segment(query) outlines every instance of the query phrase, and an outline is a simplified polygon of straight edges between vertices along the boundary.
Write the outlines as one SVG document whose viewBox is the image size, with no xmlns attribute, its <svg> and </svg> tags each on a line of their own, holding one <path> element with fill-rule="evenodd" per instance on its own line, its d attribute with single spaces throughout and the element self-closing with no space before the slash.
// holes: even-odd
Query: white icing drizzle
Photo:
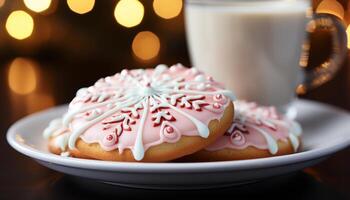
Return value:
<svg viewBox="0 0 350 200">
<path fill-rule="evenodd" d="M 142 160 L 142 157 L 143 159 L 145 153 L 142 138 L 144 137 L 142 137 L 144 125 L 148 112 L 148 105 L 149 101 L 147 97 L 146 100 L 146 102 L 143 102 L 144 111 L 143 111 L 141 119 L 139 128 L 138 129 L 135 143 L 133 151 L 132 150 L 135 159 L 138 161 Z"/>
<path fill-rule="evenodd" d="M 278 151 L 278 145 L 275 139 L 271 136 L 264 130 L 254 125 L 250 125 L 250 127 L 256 130 L 262 134 L 266 140 L 268 147 L 270 153 L 272 154 L 276 154 Z"/>
<path fill-rule="evenodd" d="M 292 134 L 296 136 L 301 136 L 302 132 L 302 128 L 298 122 L 292 121 L 291 122 L 291 130 L 290 128 L 291 134 Z"/>
<path fill-rule="evenodd" d="M 211 95 L 222 94 L 230 98 L 232 101 L 236 99 L 237 98 L 233 95 L 232 91 L 228 90 L 219 90 L 211 92 L 202 91 L 188 90 L 182 90 L 166 89 L 162 89 L 162 91 L 166 91 L 172 93 L 170 92 L 176 93 L 180 92 L 184 94 L 194 94 L 207 95 Z"/>
<path fill-rule="evenodd" d="M 259 107 L 254 103 L 245 102 L 241 102 L 237 101 L 235 105 L 236 105 L 235 114 L 235 119 L 243 123 L 249 123 L 249 126 L 256 130 L 263 135 L 267 143 L 269 150 L 271 154 L 276 154 L 278 151 L 278 145 L 276 140 L 265 131 L 254 124 L 261 124 L 271 128 L 276 129 L 278 124 L 288 128 L 288 137 L 290 141 L 294 151 L 297 151 L 300 145 L 299 138 L 298 138 L 302 133 L 302 128 L 297 122 L 293 121 L 284 121 L 278 118 L 277 113 L 272 112 L 270 117 L 265 115 L 269 114 L 266 109 L 271 109 L 272 107 L 267 108 L 265 107 Z M 248 121 L 252 119 L 254 121 Z"/>
<path fill-rule="evenodd" d="M 289 130 L 289 138 L 295 152 L 296 151 L 297 151 L 300 145 L 300 143 L 298 137 L 300 137 L 302 133 L 302 129 L 299 123 L 298 123 L 294 121 L 292 121 L 290 125 L 291 126 Z"/>
<path fill-rule="evenodd" d="M 112 100 L 110 101 L 108 101 L 91 105 L 87 106 L 83 108 L 80 108 L 72 110 L 67 113 L 63 116 L 62 122 L 64 126 L 68 127 L 69 124 L 72 120 L 77 114 L 91 110 L 108 104 L 115 101 Z"/>
<path fill-rule="evenodd" d="M 55 119 L 50 122 L 48 127 L 44 129 L 43 133 L 43 137 L 46 139 L 50 138 L 55 132 L 62 128 L 62 120 L 61 118 L 57 118 Z"/>
<path fill-rule="evenodd" d="M 207 125 L 206 125 L 197 119 L 188 114 L 177 108 L 173 106 L 166 101 L 166 99 L 158 98 L 160 97 L 154 97 L 157 99 L 162 102 L 166 104 L 171 108 L 189 119 L 196 127 L 198 131 L 200 136 L 204 138 L 206 138 L 209 136 L 209 132 L 210 133 L 208 128 Z"/>
<path fill-rule="evenodd" d="M 55 146 L 59 147 L 62 150 L 60 151 L 65 151 L 67 147 L 67 141 L 68 143 L 69 134 L 67 133 L 63 133 L 65 134 L 62 134 L 54 138 L 54 142 Z"/>
<path fill-rule="evenodd" d="M 288 127 L 288 136 L 289 140 L 292 145 L 294 151 L 296 152 L 298 149 L 300 145 L 300 143 L 298 137 L 300 137 L 302 133 L 302 129 L 300 125 L 300 124 L 295 121 L 290 121 L 289 123 L 284 121 L 278 120 L 270 119 L 271 123 L 280 124 L 283 126 Z"/>
<path fill-rule="evenodd" d="M 112 115 L 118 111 L 122 108 L 130 106 L 136 103 L 141 99 L 139 98 L 135 99 L 137 100 L 133 99 L 129 100 L 130 101 L 125 101 L 119 104 L 114 108 L 104 113 L 98 117 L 79 127 L 76 130 L 72 131 L 72 132 L 68 141 L 68 145 L 70 149 L 75 149 L 75 145 L 76 141 L 78 138 L 83 132 L 94 124 L 101 121 L 106 118 Z"/>
<path fill-rule="evenodd" d="M 153 78 L 157 78 L 158 77 L 168 69 L 168 67 L 164 64 L 160 64 L 156 66 L 153 74 Z"/>
<path fill-rule="evenodd" d="M 202 75 L 197 75 L 194 80 L 198 82 L 205 82 L 206 80 L 205 76 L 201 74 Z"/>
<path fill-rule="evenodd" d="M 235 98 L 232 92 L 228 90 L 224 90 L 216 87 L 212 79 L 208 78 L 195 69 L 188 70 L 195 75 L 194 80 L 186 81 L 185 73 L 172 79 L 167 73 L 168 69 L 167 65 L 158 65 L 153 71 L 152 76 L 148 76 L 145 69 L 128 71 L 124 70 L 115 76 L 122 81 L 129 84 L 126 88 L 120 87 L 119 82 L 111 77 L 104 78 L 97 81 L 94 86 L 78 90 L 76 99 L 71 103 L 71 109 L 64 115 L 62 120 L 54 120 L 44 132 L 45 137 L 47 138 L 60 128 L 69 129 L 72 122 L 77 116 L 81 116 L 85 113 L 85 123 L 76 127 L 65 137 L 60 138 L 58 146 L 62 147 L 68 146 L 69 149 L 74 149 L 76 141 L 85 131 L 95 124 L 101 122 L 106 119 L 119 112 L 127 112 L 131 115 L 120 114 L 123 127 L 119 126 L 115 126 L 116 138 L 121 134 L 121 128 L 130 128 L 128 123 L 131 121 L 131 117 L 139 117 L 138 111 L 143 109 L 134 145 L 131 149 L 135 160 L 139 161 L 143 159 L 145 152 L 143 142 L 143 133 L 145 121 L 149 111 L 158 112 L 151 115 L 155 116 L 154 123 L 161 124 L 163 120 L 170 121 L 172 117 L 166 112 L 160 109 L 164 108 L 171 109 L 182 115 L 191 121 L 197 129 L 199 136 L 206 138 L 209 136 L 209 130 L 206 124 L 187 113 L 176 107 L 177 102 L 178 103 L 188 109 L 200 110 L 202 108 L 212 112 L 223 112 L 224 106 L 218 102 L 212 105 L 207 105 L 208 103 L 202 100 L 206 95 L 224 95 L 234 101 Z M 183 69 L 182 65 L 177 65 L 170 68 L 170 71 L 175 72 L 179 69 Z M 105 90 L 99 92 L 98 88 L 108 84 L 109 91 Z M 78 106 L 74 107 L 72 103 L 81 102 Z M 205 91 L 208 87 L 216 90 Z M 103 127 L 107 129 L 111 126 L 106 124 Z M 104 105 L 108 110 L 101 110 Z M 90 101 L 94 103 L 83 104 Z"/>
<path fill-rule="evenodd" d="M 60 155 L 64 157 L 69 157 L 70 156 L 70 152 L 68 151 L 64 152 L 60 152 L 62 153 Z"/>
<path fill-rule="evenodd" d="M 289 136 L 288 136 L 291 143 L 294 151 L 297 151 L 299 146 L 299 141 L 297 137 L 293 134 L 290 133 Z"/>
<path fill-rule="evenodd" d="M 104 101 L 108 98 L 110 97 L 110 95 L 105 93 L 102 93 L 104 94 L 100 94 L 102 95 L 98 97 L 97 102 L 100 103 Z"/>
</svg>

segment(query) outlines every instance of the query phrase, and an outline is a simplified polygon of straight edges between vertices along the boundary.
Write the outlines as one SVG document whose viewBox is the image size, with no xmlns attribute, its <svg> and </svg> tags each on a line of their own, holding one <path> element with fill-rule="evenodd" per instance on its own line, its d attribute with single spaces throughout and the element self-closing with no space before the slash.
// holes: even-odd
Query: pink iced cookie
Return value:
<svg viewBox="0 0 350 200">
<path fill-rule="evenodd" d="M 300 136 L 302 131 L 300 126 L 297 122 L 290 120 L 278 113 L 274 107 L 265 107 L 259 106 L 255 103 L 240 101 L 235 101 L 235 117 L 231 127 L 227 130 L 225 134 L 203 150 L 193 155 L 193 158 L 199 160 L 231 160 L 255 158 L 287 154 L 295 152 L 300 148 Z"/>
<path fill-rule="evenodd" d="M 231 102 L 233 95 L 230 91 L 224 89 L 222 85 L 203 73 L 194 68 L 188 69 L 179 64 L 169 68 L 164 65 L 159 65 L 154 69 L 125 70 L 112 76 L 100 79 L 93 86 L 80 89 L 70 105 L 68 111 L 61 120 L 57 120 L 45 130 L 44 134 L 48 139 L 58 131 L 69 133 L 60 145 L 63 150 L 77 149 L 83 154 L 92 158 L 105 160 L 128 161 L 139 161 L 154 162 L 171 160 L 194 152 L 203 148 L 223 134 L 231 124 L 233 116 L 233 106 Z"/>
</svg>

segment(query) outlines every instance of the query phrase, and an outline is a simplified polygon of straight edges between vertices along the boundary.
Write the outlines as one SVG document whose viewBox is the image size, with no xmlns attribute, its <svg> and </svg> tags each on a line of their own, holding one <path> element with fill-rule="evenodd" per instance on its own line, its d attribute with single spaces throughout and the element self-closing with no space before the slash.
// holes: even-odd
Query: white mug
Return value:
<svg viewBox="0 0 350 200">
<path fill-rule="evenodd" d="M 306 89 L 320 85 L 330 79 L 341 65 L 346 52 L 346 37 L 345 30 L 341 23 L 335 18 L 325 14 L 319 15 L 314 15 L 312 23 L 310 0 L 187 0 L 185 7 L 185 20 L 187 37 L 192 65 L 204 71 L 223 83 L 236 94 L 238 98 L 254 101 L 264 105 L 274 105 L 281 111 L 294 118 L 295 112 L 291 105 L 296 96 L 295 90 L 298 85 Z M 333 53 L 328 61 L 313 70 L 303 70 L 298 66 L 307 64 L 307 43 L 305 43 L 307 34 L 306 27 L 309 22 L 309 28 L 323 28 L 329 30 L 333 35 Z"/>
</svg>

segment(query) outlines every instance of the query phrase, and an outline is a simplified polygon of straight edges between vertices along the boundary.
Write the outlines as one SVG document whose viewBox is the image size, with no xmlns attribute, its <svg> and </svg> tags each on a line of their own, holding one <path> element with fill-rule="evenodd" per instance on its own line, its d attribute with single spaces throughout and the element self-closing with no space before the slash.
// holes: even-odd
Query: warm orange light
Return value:
<svg viewBox="0 0 350 200">
<path fill-rule="evenodd" d="M 137 0 L 120 0 L 117 4 L 114 11 L 114 15 L 117 22 L 123 26 L 128 27 L 128 28 L 133 27 L 141 23 L 142 20 L 144 15 L 144 8 L 142 4 L 142 3 Z"/>
<path fill-rule="evenodd" d="M 334 15 L 342 19 L 344 18 L 344 11 L 343 7 L 338 1 L 334 0 L 323 0 L 318 6 L 316 10 L 316 13 L 325 13 Z"/>
<path fill-rule="evenodd" d="M 307 8 L 306 13 L 306 17 L 310 19 L 313 17 L 314 11 L 313 13 L 313 9 L 311 6 Z"/>
<path fill-rule="evenodd" d="M 183 4 L 182 0 L 154 0 L 153 3 L 153 8 L 156 14 L 161 17 L 166 19 L 170 19 L 175 17 L 178 16 L 181 11 Z"/>
<path fill-rule="evenodd" d="M 80 14 L 84 14 L 89 12 L 93 9 L 95 2 L 95 0 L 67 0 L 68 7 L 74 12 Z"/>
<path fill-rule="evenodd" d="M 16 93 L 24 95 L 32 92 L 36 89 L 37 83 L 37 77 L 35 69 L 35 64 L 31 61 L 27 59 L 23 58 L 16 58 L 10 65 L 8 73 L 8 83 L 11 90 Z"/>
<path fill-rule="evenodd" d="M 0 8 L 5 4 L 5 0 L 0 0 Z"/>
<path fill-rule="evenodd" d="M 144 32 L 139 32 L 135 37 L 132 43 L 132 49 L 134 54 L 139 58 L 143 60 L 148 60 L 153 58 L 157 56 L 159 52 L 160 48 L 160 41 L 158 37 L 153 33 L 149 31 L 142 31 Z"/>
<path fill-rule="evenodd" d="M 347 36 L 347 46 L 350 50 L 350 25 L 349 25 L 346 30 Z"/>
<path fill-rule="evenodd" d="M 21 10 L 16 10 L 18 11 L 14 11 L 8 16 L 5 27 L 10 36 L 11 36 L 16 39 L 21 40 L 28 38 L 32 34 L 34 27 L 34 21 L 32 17 L 27 13 L 26 12 Z"/>
<path fill-rule="evenodd" d="M 50 7 L 51 3 L 51 0 L 24 0 L 24 3 L 27 8 L 35 12 L 41 12 L 46 10 Z"/>
<path fill-rule="evenodd" d="M 296 89 L 296 93 L 299 95 L 301 95 L 306 94 L 307 90 L 305 86 L 301 84 L 299 84 Z"/>
</svg>

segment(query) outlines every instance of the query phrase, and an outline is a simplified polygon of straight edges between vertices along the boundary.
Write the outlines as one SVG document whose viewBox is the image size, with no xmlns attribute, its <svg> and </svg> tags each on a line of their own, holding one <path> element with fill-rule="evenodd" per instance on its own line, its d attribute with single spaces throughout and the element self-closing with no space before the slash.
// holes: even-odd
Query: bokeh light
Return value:
<svg viewBox="0 0 350 200">
<path fill-rule="evenodd" d="M 14 38 L 20 40 L 22 40 L 28 38 L 32 34 L 34 27 L 34 21 L 32 17 L 27 13 L 26 12 L 21 10 L 16 10 L 18 11 L 13 11 L 8 17 L 6 23 L 6 29 L 9 34 L 10 35 Z"/>
<path fill-rule="evenodd" d="M 24 0 L 24 3 L 27 8 L 35 12 L 42 12 L 46 10 L 50 7 L 51 3 L 51 0 Z"/>
<path fill-rule="evenodd" d="M 132 45 L 132 49 L 134 54 L 139 58 L 143 60 L 149 60 L 157 56 L 159 52 L 160 48 L 160 41 L 158 37 L 153 33 L 149 31 L 142 31 L 137 34 L 133 40 Z"/>
<path fill-rule="evenodd" d="M 36 65 L 30 60 L 23 58 L 15 58 L 10 65 L 8 73 L 8 83 L 11 90 L 16 93 L 24 95 L 33 92 L 36 88 L 37 84 Z"/>
<path fill-rule="evenodd" d="M 316 13 L 322 13 L 331 14 L 336 16 L 341 19 L 345 18 L 344 17 L 344 9 L 343 7 L 338 1 L 334 0 L 323 0 L 318 6 L 316 10 Z"/>
<path fill-rule="evenodd" d="M 5 4 L 5 0 L 0 0 L 0 8 Z"/>
<path fill-rule="evenodd" d="M 123 26 L 128 27 L 128 28 L 133 27 L 141 23 L 142 20 L 144 15 L 144 7 L 140 1 L 136 0 L 120 0 L 117 4 L 114 11 L 114 15 L 117 22 Z"/>
<path fill-rule="evenodd" d="M 350 25 L 349 25 L 346 30 L 347 36 L 347 46 L 350 50 Z"/>
<path fill-rule="evenodd" d="M 299 95 L 303 95 L 306 94 L 307 90 L 305 86 L 301 84 L 299 84 L 296 89 L 296 93 Z"/>
<path fill-rule="evenodd" d="M 68 7 L 74 12 L 80 14 L 84 14 L 89 12 L 93 9 L 95 2 L 95 0 L 67 0 Z"/>
<path fill-rule="evenodd" d="M 153 3 L 153 8 L 156 14 L 161 17 L 165 19 L 170 19 L 175 17 L 179 15 L 181 11 L 183 4 L 182 0 L 154 0 Z"/>
</svg>

